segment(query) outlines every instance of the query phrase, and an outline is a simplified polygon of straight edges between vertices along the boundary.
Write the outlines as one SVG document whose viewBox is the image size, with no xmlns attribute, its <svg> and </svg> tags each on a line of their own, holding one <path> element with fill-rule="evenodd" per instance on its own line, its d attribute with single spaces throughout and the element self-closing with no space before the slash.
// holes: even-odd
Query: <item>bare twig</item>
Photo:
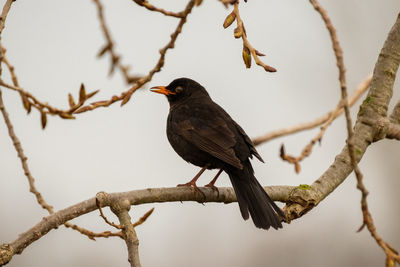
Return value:
<svg viewBox="0 0 400 267">
<path fill-rule="evenodd" d="M 261 136 L 253 138 L 252 140 L 255 145 L 258 145 L 271 140 L 277 138 L 292 134 L 306 130 L 312 129 L 316 127 L 325 123 L 331 116 L 334 112 L 336 115 L 334 119 L 343 114 L 343 108 L 340 101 L 336 108 L 328 113 L 312 121 L 298 124 L 287 128 L 280 129 L 273 131 Z M 372 79 L 372 75 L 370 75 L 361 83 L 358 86 L 349 100 L 349 106 L 352 106 L 362 95 L 362 94 L 366 92 L 369 86 Z M 340 112 L 336 113 L 336 111 L 338 108 Z"/>
<path fill-rule="evenodd" d="M 72 95 L 68 96 L 70 107 L 68 110 L 59 109 L 37 99 L 31 93 L 16 85 L 10 85 L 0 79 L 0 86 L 19 92 L 23 98 L 24 107 L 30 112 L 31 105 L 40 111 L 42 115 L 42 123 L 44 122 L 43 118 L 46 118 L 46 114 L 57 115 L 65 119 L 72 119 L 75 117 L 71 114 L 76 114 L 81 113 L 101 107 L 106 107 L 116 102 L 122 101 L 121 106 L 127 103 L 134 92 L 139 89 L 145 84 L 150 81 L 155 73 L 159 72 L 164 65 L 166 52 L 174 47 L 176 39 L 181 32 L 184 24 L 194 5 L 195 1 L 191 0 L 188 3 L 179 22 L 175 31 L 171 34 L 171 38 L 167 45 L 160 50 L 160 57 L 156 65 L 151 69 L 147 75 L 138 79 L 134 85 L 128 90 L 123 92 L 118 96 L 114 95 L 109 100 L 97 101 L 87 106 L 83 106 L 89 98 L 95 95 L 98 91 L 91 92 L 83 95 L 85 97 L 79 99 L 78 104 L 73 100 Z"/>
<path fill-rule="evenodd" d="M 259 56 L 265 56 L 265 55 L 256 50 L 250 43 L 247 38 L 247 34 L 245 29 L 244 24 L 240 16 L 239 9 L 239 1 L 234 1 L 234 7 L 232 13 L 228 15 L 223 24 L 224 28 L 229 27 L 236 19 L 237 25 L 234 31 L 234 38 L 242 38 L 243 44 L 243 49 L 242 54 L 244 62 L 247 68 L 251 68 L 251 58 L 253 57 L 257 65 L 261 66 L 268 72 L 276 72 L 276 69 L 264 63 L 260 60 Z"/>
<path fill-rule="evenodd" d="M 7 67 L 10 73 L 12 81 L 14 85 L 15 86 L 19 87 L 18 79 L 15 73 L 15 69 L 13 65 L 9 62 L 6 56 L 5 57 L 6 49 L 2 46 L 1 45 L 0 49 L 2 49 L 3 56 L 2 61 Z"/>
<path fill-rule="evenodd" d="M 106 238 L 115 236 L 123 239 L 122 233 L 121 231 L 117 232 L 115 232 L 105 231 L 100 233 L 96 233 L 81 227 L 77 226 L 77 225 L 67 222 L 63 224 L 65 227 L 70 228 L 77 231 L 82 234 L 86 236 L 90 239 L 94 241 L 95 241 L 95 238 Z"/>
<path fill-rule="evenodd" d="M 118 225 L 113 222 L 109 221 L 105 215 L 104 215 L 102 211 L 101 203 L 96 197 L 96 202 L 97 208 L 98 208 L 100 213 L 100 217 L 102 217 L 105 222 L 111 226 L 116 228 L 118 229 L 122 229 L 122 226 L 120 225 Z"/>
<path fill-rule="evenodd" d="M 24 173 L 28 180 L 30 191 L 34 194 L 37 201 L 42 208 L 47 210 L 50 215 L 54 213 L 53 207 L 46 202 L 39 191 L 37 189 L 34 182 L 35 180 L 30 171 L 27 162 L 27 158 L 24 153 L 22 146 L 17 136 L 14 131 L 13 126 L 10 120 L 2 99 L 1 90 L 0 91 L 0 109 L 2 113 L 9 132 L 9 135 L 13 143 L 21 162 Z M 90 239 L 94 241 L 96 237 L 103 237 L 118 236 L 122 237 L 120 233 L 113 233 L 108 231 L 100 233 L 96 233 L 68 222 L 64 224 L 65 227 L 73 229 L 85 235 Z M 1 46 L 2 59 L 8 68 L 10 72 L 13 83 L 17 87 L 19 86 L 17 77 L 14 71 L 14 67 L 10 64 L 5 56 L 5 49 Z M 21 96 L 24 96 L 21 91 Z"/>
<path fill-rule="evenodd" d="M 103 6 L 99 0 L 93 0 L 97 8 L 99 20 L 103 34 L 106 40 L 106 43 L 98 53 L 98 57 L 103 56 L 107 51 L 110 55 L 111 63 L 109 74 L 111 75 L 117 67 L 121 72 L 127 84 L 132 84 L 136 82 L 140 77 L 139 75 L 133 75 L 129 74 L 129 69 L 130 67 L 121 63 L 121 57 L 115 50 L 114 46 L 114 42 L 112 38 L 104 17 Z"/>
<path fill-rule="evenodd" d="M 324 116 L 324 117 L 320 118 L 313 122 L 308 124 L 300 125 L 298 126 L 309 126 L 318 122 L 323 118 L 326 119 L 322 124 L 319 132 L 304 148 L 299 156 L 295 157 L 296 156 L 286 155 L 284 147 L 282 144 L 280 155 L 282 159 L 290 163 L 294 164 L 296 173 L 300 173 L 300 162 L 310 155 L 312 151 L 313 146 L 318 142 L 320 143 L 325 132 L 335 119 L 341 115 L 344 111 L 343 100 L 340 100 L 338 104 L 335 109 Z M 368 88 L 372 78 L 372 75 L 362 82 L 356 90 L 351 98 L 348 102 L 349 107 L 355 103 L 355 102 Z M 295 130 L 299 130 L 299 128 L 294 128 Z"/>
<path fill-rule="evenodd" d="M 9 135 L 20 159 L 21 163 L 24 173 L 28 180 L 30 192 L 34 194 L 37 202 L 41 207 L 49 212 L 50 215 L 54 213 L 53 207 L 46 202 L 39 191 L 37 189 L 34 182 L 35 180 L 30 171 L 29 166 L 27 163 L 27 158 L 24 153 L 22 146 L 16 134 L 15 134 L 13 126 L 9 118 L 8 113 L 5 108 L 2 97 L 2 92 L 0 89 L 0 109 L 8 129 Z M 94 240 L 95 237 L 99 237 L 120 236 L 120 234 L 106 231 L 101 233 L 96 233 L 73 224 L 66 222 L 64 225 L 68 228 L 73 229 L 85 235 L 90 239 Z"/>
<path fill-rule="evenodd" d="M 206 198 L 204 200 L 202 195 L 194 193 L 190 188 L 182 187 L 174 187 L 172 188 L 156 188 L 117 193 L 109 193 L 106 199 L 100 199 L 102 207 L 111 206 L 111 201 L 116 202 L 123 200 L 128 200 L 131 205 L 138 205 L 147 203 L 151 203 L 191 201 L 230 203 L 236 201 L 236 196 L 232 188 L 222 187 L 219 188 L 219 195 L 215 194 L 213 190 L 207 187 L 200 188 L 205 194 Z M 5 244 L 0 247 L 0 265 L 8 261 L 16 254 L 21 254 L 25 248 L 48 233 L 48 232 L 73 219 L 93 211 L 97 209 L 96 200 L 105 194 L 100 193 L 95 197 L 76 204 L 65 209 L 56 212 L 44 218 L 36 225 L 24 233 L 20 234 L 16 240 L 9 244 Z M 267 192 L 273 200 L 284 202 L 288 202 L 291 194 L 297 188 L 294 186 L 270 186 L 265 188 Z"/>
<path fill-rule="evenodd" d="M 15 1 L 13 0 L 7 0 L 3 7 L 2 14 L 1 12 L 0 19 L 0 36 L 5 26 L 5 22 L 10 9 L 12 4 Z"/>
<path fill-rule="evenodd" d="M 29 114 L 32 106 L 40 112 L 42 116 L 42 121 L 46 116 L 47 114 L 56 115 L 64 119 L 72 119 L 76 118 L 71 114 L 74 112 L 86 103 L 86 101 L 98 93 L 98 90 L 88 93 L 85 92 L 85 88 L 83 84 L 81 84 L 79 101 L 76 104 L 71 94 L 68 95 L 68 97 L 70 108 L 67 110 L 59 109 L 39 100 L 30 93 L 19 86 L 11 85 L 5 82 L 0 78 L 0 86 L 19 92 L 21 96 L 24 107 Z M 47 125 L 43 125 L 42 124 L 43 128 Z M 6 66 L 11 66 L 10 64 Z"/>
<path fill-rule="evenodd" d="M 111 210 L 118 218 L 120 222 L 120 226 L 122 230 L 122 234 L 128 249 L 128 260 L 132 267 L 137 267 L 141 266 L 139 258 L 139 253 L 138 249 L 139 245 L 139 241 L 133 224 L 131 222 L 131 218 L 129 212 L 131 205 L 130 201 L 126 198 L 117 199 L 115 198 L 111 198 L 111 195 L 104 192 L 99 192 L 96 196 L 96 204 L 101 212 L 101 207 L 103 203 L 110 206 Z M 152 213 L 150 212 L 146 218 Z M 107 223 L 110 223 L 104 218 Z"/>
<path fill-rule="evenodd" d="M 135 3 L 146 8 L 147 9 L 151 11 L 153 11 L 161 13 L 167 16 L 170 16 L 178 18 L 182 18 L 184 15 L 184 11 L 178 12 L 178 13 L 170 11 L 165 10 L 161 8 L 156 7 L 151 4 L 146 0 L 133 0 Z"/>
<path fill-rule="evenodd" d="M 30 190 L 35 196 L 38 203 L 42 208 L 47 210 L 50 214 L 54 212 L 53 207 L 46 202 L 43 198 L 41 194 L 36 188 L 34 184 L 34 179 L 30 172 L 29 167 L 27 163 L 27 158 L 24 153 L 20 142 L 14 131 L 13 126 L 9 118 L 9 116 L 6 110 L 3 102 L 1 90 L 0 91 L 0 109 L 3 115 L 3 117 L 7 126 L 9 135 L 17 152 L 19 158 L 20 158 L 22 166 L 24 173 L 28 180 Z"/>
<path fill-rule="evenodd" d="M 190 0 L 184 11 L 184 15 L 181 19 L 175 31 L 171 34 L 171 38 L 167 45 L 160 50 L 160 57 L 157 63 L 153 69 L 145 76 L 141 78 L 128 90 L 122 93 L 118 96 L 113 96 L 110 100 L 98 101 L 87 106 L 84 106 L 75 111 L 74 113 L 80 113 L 95 109 L 101 107 L 106 107 L 116 102 L 121 101 L 121 106 L 127 103 L 134 92 L 139 89 L 145 84 L 150 81 L 155 73 L 159 72 L 164 65 L 165 56 L 168 49 L 172 49 L 178 36 L 181 32 L 182 28 L 186 21 L 188 15 L 191 11 L 194 5 L 194 0 Z"/>
<path fill-rule="evenodd" d="M 347 146 L 351 164 L 357 179 L 357 187 L 361 192 L 361 207 L 363 214 L 363 223 L 359 230 L 360 232 L 365 225 L 378 244 L 384 251 L 386 255 L 386 266 L 394 266 L 395 261 L 400 262 L 400 257 L 397 251 L 395 250 L 380 237 L 376 231 L 376 228 L 373 222 L 372 216 L 369 211 L 367 201 L 368 191 L 363 182 L 363 176 L 359 168 L 355 154 L 355 144 L 354 135 L 349 108 L 347 100 L 347 93 L 343 55 L 335 30 L 326 12 L 318 2 L 317 0 L 310 0 L 315 9 L 319 12 L 330 34 L 339 70 L 339 78 L 342 96 L 342 100 L 345 104 L 344 106 L 348 136 L 347 141 Z M 389 73 L 389 75 L 386 74 L 382 80 L 386 79 L 386 84 L 391 84 L 393 87 L 394 79 L 396 73 L 400 62 L 400 35 L 400 13 L 396 22 L 388 36 L 377 63 L 374 72 L 376 78 L 371 86 L 371 90 L 368 96 L 370 100 L 363 103 L 363 106 L 372 101 L 371 97 L 374 92 L 374 86 L 379 78 L 379 72 L 383 71 L 380 69 L 381 64 L 387 67 L 383 72 Z M 387 102 L 384 110 L 379 112 L 386 117 L 388 102 Z M 378 139 L 382 138 L 382 133 L 378 132 L 374 138 Z M 394 88 L 390 88 L 391 93 Z"/>
<path fill-rule="evenodd" d="M 152 208 L 143 215 L 138 221 L 133 224 L 134 227 L 138 226 L 144 223 L 147 219 L 153 212 L 154 211 L 154 207 Z"/>
</svg>

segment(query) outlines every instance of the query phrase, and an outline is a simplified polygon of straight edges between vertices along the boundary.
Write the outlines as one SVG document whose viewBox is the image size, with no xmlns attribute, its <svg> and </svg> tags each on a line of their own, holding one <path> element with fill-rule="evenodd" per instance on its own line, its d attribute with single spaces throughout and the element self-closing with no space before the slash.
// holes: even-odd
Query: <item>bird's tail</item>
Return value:
<svg viewBox="0 0 400 267">
<path fill-rule="evenodd" d="M 280 208 L 274 203 L 254 176 L 254 172 L 249 160 L 243 163 L 243 170 L 233 169 L 226 170 L 229 176 L 238 200 L 239 205 L 242 216 L 246 221 L 249 217 L 249 212 L 256 227 L 264 229 L 269 229 L 271 226 L 276 229 L 282 228 L 281 220 L 278 216 L 285 218 L 285 216 Z"/>
</svg>

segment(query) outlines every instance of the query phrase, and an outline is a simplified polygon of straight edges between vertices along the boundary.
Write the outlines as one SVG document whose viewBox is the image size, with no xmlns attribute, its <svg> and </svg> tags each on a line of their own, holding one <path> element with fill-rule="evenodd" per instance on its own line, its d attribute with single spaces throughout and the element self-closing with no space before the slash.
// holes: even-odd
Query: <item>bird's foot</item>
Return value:
<svg viewBox="0 0 400 267">
<path fill-rule="evenodd" d="M 217 192 L 217 197 L 219 197 L 219 189 L 214 185 L 215 184 L 211 182 L 208 184 L 204 186 L 207 187 L 211 188 L 214 192 Z"/>
<path fill-rule="evenodd" d="M 206 195 L 202 192 L 196 184 L 196 182 L 192 180 L 192 181 L 189 182 L 184 184 L 178 184 L 177 187 L 189 187 L 194 188 L 195 192 L 197 192 L 201 194 L 203 196 L 204 200 L 206 199 Z M 198 202 L 202 203 L 205 201 L 201 202 L 200 201 Z"/>
</svg>

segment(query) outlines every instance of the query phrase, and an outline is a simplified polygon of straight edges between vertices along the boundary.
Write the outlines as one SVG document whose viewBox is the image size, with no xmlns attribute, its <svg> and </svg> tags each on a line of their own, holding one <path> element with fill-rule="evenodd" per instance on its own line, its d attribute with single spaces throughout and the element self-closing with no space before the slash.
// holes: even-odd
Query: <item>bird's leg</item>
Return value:
<svg viewBox="0 0 400 267">
<path fill-rule="evenodd" d="M 183 184 L 179 184 L 177 185 L 178 187 L 183 186 L 189 186 L 194 188 L 195 190 L 196 191 L 203 195 L 204 199 L 206 198 L 205 194 L 197 187 L 196 182 L 198 179 L 202 174 L 209 166 L 209 164 L 206 164 L 192 180 L 187 183 Z"/>
<path fill-rule="evenodd" d="M 205 185 L 205 187 L 210 187 L 212 190 L 217 192 L 219 198 L 219 192 L 218 188 L 214 185 L 216 181 L 222 172 L 224 170 L 220 169 L 216 175 L 209 184 Z"/>
</svg>

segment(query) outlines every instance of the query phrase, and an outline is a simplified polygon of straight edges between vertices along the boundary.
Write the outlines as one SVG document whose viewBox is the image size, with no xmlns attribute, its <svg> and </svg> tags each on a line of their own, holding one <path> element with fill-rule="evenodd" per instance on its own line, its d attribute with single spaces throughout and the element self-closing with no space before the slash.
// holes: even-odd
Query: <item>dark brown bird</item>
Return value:
<svg viewBox="0 0 400 267">
<path fill-rule="evenodd" d="M 263 160 L 256 150 L 251 140 L 240 126 L 230 117 L 228 113 L 211 99 L 205 88 L 195 81 L 187 78 L 174 79 L 168 86 L 161 86 L 153 87 L 150 91 L 166 95 L 170 105 L 170 109 L 167 121 L 167 138 L 174 149 L 184 160 L 203 168 L 189 183 L 183 185 L 193 186 L 197 191 L 202 192 L 196 187 L 196 182 L 200 175 L 207 169 L 219 169 L 218 173 L 208 186 L 216 190 L 214 184 L 221 172 L 224 171 L 228 174 L 236 194 L 242 216 L 246 220 L 251 216 L 256 227 L 266 229 L 272 227 L 276 229 L 282 228 L 280 217 L 285 217 L 282 211 L 270 198 L 256 179 L 252 166 L 249 160 L 253 155 L 263 162 Z"/>
</svg>

